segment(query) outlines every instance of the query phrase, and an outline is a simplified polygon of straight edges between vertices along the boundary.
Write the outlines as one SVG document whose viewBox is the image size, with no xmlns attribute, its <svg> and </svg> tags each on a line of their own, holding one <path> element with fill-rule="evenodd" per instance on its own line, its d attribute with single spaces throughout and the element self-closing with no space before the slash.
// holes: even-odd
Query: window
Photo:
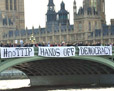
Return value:
<svg viewBox="0 0 114 91">
<path fill-rule="evenodd" d="M 95 6 L 94 5 L 94 0 L 91 0 L 91 7 Z"/>
<path fill-rule="evenodd" d="M 17 4 L 16 0 L 14 0 L 14 10 L 17 10 Z"/>
<path fill-rule="evenodd" d="M 102 8 L 103 8 L 102 12 L 105 12 L 105 4 L 104 0 L 102 0 Z"/>
<path fill-rule="evenodd" d="M 6 0 L 5 4 L 6 2 L 6 10 L 8 10 L 8 0 Z"/>
<path fill-rule="evenodd" d="M 12 10 L 12 0 L 10 0 L 10 10 Z"/>
<path fill-rule="evenodd" d="M 91 0 L 91 7 L 94 7 L 95 9 L 96 12 L 97 10 L 97 1 L 95 0 Z"/>
<path fill-rule="evenodd" d="M 89 22 L 89 31 L 91 31 L 91 22 Z"/>
<path fill-rule="evenodd" d="M 79 31 L 83 30 L 82 29 L 82 24 L 83 23 L 79 22 Z"/>
<path fill-rule="evenodd" d="M 97 22 L 95 22 L 95 29 L 97 29 Z"/>
</svg>

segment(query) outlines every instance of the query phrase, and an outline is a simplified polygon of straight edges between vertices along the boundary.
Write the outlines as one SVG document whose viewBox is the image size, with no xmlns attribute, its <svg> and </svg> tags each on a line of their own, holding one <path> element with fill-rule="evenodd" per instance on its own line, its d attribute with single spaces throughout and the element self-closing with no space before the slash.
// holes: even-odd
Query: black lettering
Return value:
<svg viewBox="0 0 114 91">
<path fill-rule="evenodd" d="M 28 48 L 24 48 L 25 50 L 25 54 L 26 52 L 25 56 L 28 56 L 27 51 Z"/>
<path fill-rule="evenodd" d="M 48 53 L 48 49 L 45 49 L 45 56 L 48 55 L 46 56 L 50 56 Z"/>
<path fill-rule="evenodd" d="M 70 48 L 67 48 L 66 50 L 67 56 L 70 56 Z"/>
<path fill-rule="evenodd" d="M 8 58 L 12 57 L 12 52 L 10 51 L 8 51 Z"/>
<path fill-rule="evenodd" d="M 88 54 L 92 55 L 93 51 L 92 53 L 92 48 L 88 48 Z"/>
<path fill-rule="evenodd" d="M 104 48 L 105 52 L 103 52 L 107 55 L 108 55 L 108 51 L 110 55 L 110 49 L 107 47 Z M 106 52 L 106 50 L 107 50 L 107 51 Z"/>
<path fill-rule="evenodd" d="M 52 50 L 50 49 L 48 49 L 50 55 L 53 55 Z"/>
<path fill-rule="evenodd" d="M 86 46 L 83 50 L 83 55 L 87 55 L 88 53 L 87 52 L 87 48 Z"/>
<path fill-rule="evenodd" d="M 84 54 L 83 49 L 84 48 L 80 47 L 81 53 L 82 56 Z"/>
<path fill-rule="evenodd" d="M 40 50 L 40 54 L 43 55 L 44 55 L 44 49 L 42 48 L 38 49 Z"/>
<path fill-rule="evenodd" d="M 20 56 L 23 56 L 23 52 L 24 48 L 20 48 L 21 52 L 22 50 L 22 55 Z"/>
<path fill-rule="evenodd" d="M 102 54 L 102 51 L 100 47 L 96 48 L 98 49 L 98 54 Z"/>
<path fill-rule="evenodd" d="M 56 56 L 60 56 L 60 52 L 58 51 L 61 49 L 57 48 L 56 49 Z"/>
<path fill-rule="evenodd" d="M 13 52 L 13 56 L 16 56 L 16 52 L 14 50 Z"/>
<path fill-rule="evenodd" d="M 66 49 L 64 49 L 63 52 L 64 56 L 67 56 L 66 51 Z"/>
<path fill-rule="evenodd" d="M 7 57 L 8 53 L 7 49 L 4 49 L 4 57 Z"/>
<path fill-rule="evenodd" d="M 56 51 L 53 47 L 52 51 L 53 49 L 53 56 L 56 56 Z"/>
<path fill-rule="evenodd" d="M 32 48 L 28 48 L 28 56 L 30 56 L 31 51 L 32 53 Z"/>
<path fill-rule="evenodd" d="M 19 56 L 19 49 L 21 48 L 16 48 L 17 52 L 17 56 Z"/>
<path fill-rule="evenodd" d="M 75 50 L 74 48 L 71 48 L 71 52 L 72 56 Z"/>
</svg>

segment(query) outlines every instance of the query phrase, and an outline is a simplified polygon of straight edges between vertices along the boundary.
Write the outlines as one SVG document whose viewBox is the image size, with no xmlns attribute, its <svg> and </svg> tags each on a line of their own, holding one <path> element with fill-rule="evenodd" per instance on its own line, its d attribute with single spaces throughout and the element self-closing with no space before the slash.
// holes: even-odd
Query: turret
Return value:
<svg viewBox="0 0 114 91">
<path fill-rule="evenodd" d="M 76 1 L 74 0 L 73 6 L 73 10 L 74 14 L 77 14 L 77 10 Z"/>
<path fill-rule="evenodd" d="M 70 12 L 66 11 L 64 2 L 62 0 L 61 7 L 61 8 L 59 12 L 58 11 L 58 15 L 59 17 L 58 22 L 62 24 L 60 25 L 67 25 L 67 22 L 69 25 L 69 21 L 68 16 L 69 13 Z"/>
<path fill-rule="evenodd" d="M 49 0 L 48 6 L 48 10 L 52 10 L 55 11 L 54 8 L 55 4 L 54 6 L 53 0 Z"/>
<path fill-rule="evenodd" d="M 46 12 L 47 19 L 46 26 L 51 27 L 53 23 L 54 25 L 57 21 L 57 13 L 55 11 L 55 7 L 54 9 L 55 6 L 53 2 L 53 0 L 49 0 L 47 14 Z"/>
</svg>

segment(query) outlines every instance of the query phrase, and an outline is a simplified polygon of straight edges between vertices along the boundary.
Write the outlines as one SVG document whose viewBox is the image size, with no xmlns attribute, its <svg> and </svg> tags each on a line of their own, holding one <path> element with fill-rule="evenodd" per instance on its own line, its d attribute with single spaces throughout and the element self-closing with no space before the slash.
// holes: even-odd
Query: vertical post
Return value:
<svg viewBox="0 0 114 91">
<path fill-rule="evenodd" d="M 60 40 L 60 44 L 62 42 L 62 38 L 61 29 L 61 22 L 59 25 L 59 30 Z"/>
<path fill-rule="evenodd" d="M 41 42 L 41 37 L 40 33 L 41 27 L 39 25 L 39 42 Z"/>
<path fill-rule="evenodd" d="M 26 38 L 25 36 L 26 40 L 26 43 L 28 43 L 27 39 L 28 41 L 28 29 L 27 26 L 25 31 L 26 33 Z"/>
<path fill-rule="evenodd" d="M 101 45 L 103 45 L 103 29 L 101 29 Z"/>
</svg>

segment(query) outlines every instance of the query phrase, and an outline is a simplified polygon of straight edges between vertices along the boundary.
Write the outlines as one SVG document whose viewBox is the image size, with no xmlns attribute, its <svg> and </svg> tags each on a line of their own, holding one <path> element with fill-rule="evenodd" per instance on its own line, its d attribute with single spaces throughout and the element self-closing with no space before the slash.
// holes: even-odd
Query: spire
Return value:
<svg viewBox="0 0 114 91">
<path fill-rule="evenodd" d="M 53 22 L 56 23 L 57 21 L 57 14 L 54 7 L 56 6 L 54 5 L 53 0 L 49 0 L 47 14 L 46 12 L 47 19 L 46 26 L 52 26 Z"/>
<path fill-rule="evenodd" d="M 83 8 L 85 5 L 85 0 L 83 0 Z"/>
<path fill-rule="evenodd" d="M 68 14 L 70 13 L 65 9 L 65 4 L 62 0 L 61 4 L 61 8 L 59 12 L 58 10 L 58 15 L 59 17 L 58 22 L 62 24 L 62 25 L 66 25 L 68 21 L 69 24 Z"/>
<path fill-rule="evenodd" d="M 48 6 L 55 6 L 53 2 L 53 0 L 49 0 Z"/>
<path fill-rule="evenodd" d="M 74 0 L 74 6 L 76 6 L 76 1 Z"/>
<path fill-rule="evenodd" d="M 63 1 L 62 1 L 61 5 L 61 9 L 65 9 L 65 5 Z"/>
<path fill-rule="evenodd" d="M 76 1 L 74 0 L 74 4 L 73 2 L 74 5 L 73 6 L 74 14 L 78 13 L 77 12 L 77 10 Z"/>
</svg>

